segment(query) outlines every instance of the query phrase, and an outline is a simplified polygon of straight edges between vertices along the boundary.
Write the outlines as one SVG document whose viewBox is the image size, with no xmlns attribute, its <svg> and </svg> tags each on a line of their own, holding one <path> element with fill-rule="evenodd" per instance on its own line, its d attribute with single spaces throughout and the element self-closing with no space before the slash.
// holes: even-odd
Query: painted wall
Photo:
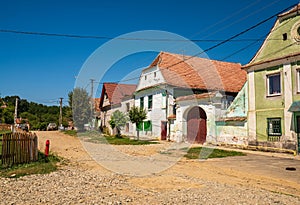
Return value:
<svg viewBox="0 0 300 205">
<path fill-rule="evenodd" d="M 133 107 L 135 103 L 132 95 L 132 98 L 128 98 L 124 100 L 122 100 L 120 109 L 118 110 L 121 111 L 123 113 L 125 113 L 128 117 L 128 111 Z M 130 135 L 135 135 L 135 126 L 130 121 L 129 119 L 128 121 L 128 133 L 126 130 L 126 126 L 122 128 L 121 133 L 121 134 Z M 127 103 L 129 106 L 129 110 L 126 109 L 128 109 L 127 107 Z"/>
<path fill-rule="evenodd" d="M 163 78 L 162 74 L 159 69 L 155 66 L 155 67 L 148 68 L 143 70 L 139 80 L 138 85 L 136 90 L 138 91 L 142 89 L 151 87 L 160 85 L 161 84 L 165 83 L 165 79 Z"/>
<path fill-rule="evenodd" d="M 218 143 L 242 145 L 248 145 L 248 138 L 247 125 L 247 121 L 243 122 L 235 121 L 231 121 L 227 122 L 217 122 L 216 125 L 216 142 Z"/>
<path fill-rule="evenodd" d="M 264 44 L 263 49 L 259 53 L 255 59 L 253 63 L 277 58 L 282 57 L 289 54 L 298 52 L 299 50 L 299 45 L 295 44 L 294 38 L 293 35 L 293 26 L 300 22 L 300 15 L 298 15 L 298 16 L 281 21 L 277 20 L 277 21 L 272 31 L 268 37 L 270 39 L 283 39 L 283 34 L 286 33 L 287 35 L 287 40 L 275 40 L 266 41 Z"/>
<path fill-rule="evenodd" d="M 255 85 L 255 100 L 256 110 L 265 109 L 283 108 L 284 106 L 284 93 L 283 70 L 282 66 L 278 66 L 278 67 L 267 68 L 264 70 L 255 71 L 254 75 Z M 277 96 L 267 96 L 267 75 L 274 74 L 276 73 L 280 73 L 281 77 L 281 95 Z"/>
<path fill-rule="evenodd" d="M 247 81 L 241 90 L 231 104 L 226 111 L 224 116 L 223 117 L 223 121 L 217 121 L 216 124 L 216 142 L 218 143 L 233 144 L 244 145 L 248 145 L 248 127 L 247 120 L 241 121 L 233 120 L 236 119 L 241 118 L 245 118 L 247 117 L 248 109 L 248 83 Z M 227 119 L 233 119 L 231 120 L 225 120 Z"/>
</svg>

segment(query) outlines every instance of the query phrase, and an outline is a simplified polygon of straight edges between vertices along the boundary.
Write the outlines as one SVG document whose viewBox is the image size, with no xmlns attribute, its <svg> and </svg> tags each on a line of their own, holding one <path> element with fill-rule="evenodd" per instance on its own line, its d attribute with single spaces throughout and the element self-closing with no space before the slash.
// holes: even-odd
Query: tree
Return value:
<svg viewBox="0 0 300 205">
<path fill-rule="evenodd" d="M 71 107 L 73 116 L 74 123 L 77 128 L 82 131 L 84 128 L 84 124 L 87 124 L 91 118 L 91 113 L 90 98 L 87 91 L 85 89 L 81 88 L 76 88 L 71 92 L 69 94 L 69 103 L 73 106 Z"/>
<path fill-rule="evenodd" d="M 125 126 L 126 122 L 128 122 L 128 117 L 127 115 L 123 113 L 118 110 L 116 110 L 116 111 L 112 113 L 111 118 L 109 122 L 109 123 L 113 130 L 115 127 L 117 130 L 117 137 L 120 137 L 121 132 L 121 128 Z"/>
<path fill-rule="evenodd" d="M 137 140 L 139 140 L 139 132 L 138 125 L 144 121 L 142 120 L 145 120 L 147 116 L 147 114 L 145 110 L 141 108 L 137 107 L 133 106 L 135 107 L 132 107 L 129 111 L 129 117 L 131 122 L 136 124 L 137 130 Z"/>
</svg>

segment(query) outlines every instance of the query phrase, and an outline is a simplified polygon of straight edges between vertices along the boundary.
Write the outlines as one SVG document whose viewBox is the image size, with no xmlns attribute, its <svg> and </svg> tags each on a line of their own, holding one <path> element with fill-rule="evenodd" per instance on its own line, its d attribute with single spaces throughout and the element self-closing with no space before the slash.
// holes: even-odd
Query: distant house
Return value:
<svg viewBox="0 0 300 205">
<path fill-rule="evenodd" d="M 100 128 L 103 129 L 105 128 L 109 130 L 110 133 L 114 133 L 109 124 L 110 117 L 111 115 L 114 111 L 122 109 L 122 99 L 128 97 L 133 101 L 133 97 L 132 96 L 134 92 L 136 89 L 136 85 L 128 84 L 106 83 L 104 83 L 102 89 L 101 96 L 99 102 L 99 113 L 98 118 L 101 123 L 100 124 Z M 129 129 L 129 124 L 128 126 L 128 131 Z"/>
<path fill-rule="evenodd" d="M 300 152 L 300 89 L 300 3 L 289 11 L 279 15 L 273 27 L 261 47 L 253 58 L 248 64 L 243 66 L 243 69 L 247 71 L 248 75 L 249 98 L 248 124 L 249 140 L 249 144 L 270 147 L 282 148 L 296 150 Z"/>
<path fill-rule="evenodd" d="M 135 105 L 147 109 L 147 118 L 144 123 L 139 125 L 137 129 L 142 130 L 141 134 L 147 137 L 155 137 L 163 139 L 167 139 L 180 142 L 184 141 L 202 143 L 209 141 L 215 141 L 217 136 L 216 121 L 221 119 L 229 106 L 243 87 L 246 81 L 246 72 L 241 69 L 241 65 L 237 63 L 224 62 L 195 57 L 185 56 L 161 51 L 148 68 L 144 69 L 141 74 L 135 94 Z"/>
</svg>

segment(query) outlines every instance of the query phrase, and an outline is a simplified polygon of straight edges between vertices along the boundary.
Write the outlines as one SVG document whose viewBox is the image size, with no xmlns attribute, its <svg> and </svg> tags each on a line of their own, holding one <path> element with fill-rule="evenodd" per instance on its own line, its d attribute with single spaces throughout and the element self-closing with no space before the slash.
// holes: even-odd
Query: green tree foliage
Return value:
<svg viewBox="0 0 300 205">
<path fill-rule="evenodd" d="M 46 130 L 47 125 L 52 122 L 58 124 L 59 116 L 59 106 L 48 106 L 40 104 L 33 102 L 29 102 L 25 99 L 21 99 L 17 96 L 7 96 L 0 100 L 2 106 L 4 104 L 8 107 L 4 108 L 4 107 L 0 108 L 0 122 L 9 124 L 13 124 L 14 120 L 15 101 L 18 97 L 18 118 L 27 119 L 30 125 L 30 130 Z M 63 125 L 67 127 L 70 115 L 71 109 L 68 107 L 63 107 Z"/>
<path fill-rule="evenodd" d="M 112 113 L 111 118 L 109 122 L 109 123 L 113 130 L 115 127 L 117 130 L 117 137 L 120 137 L 121 133 L 122 126 L 123 127 L 124 127 L 128 121 L 129 120 L 127 115 L 123 113 L 118 110 L 116 110 L 116 111 Z"/>
<path fill-rule="evenodd" d="M 72 113 L 75 126 L 81 131 L 84 129 L 84 124 L 87 124 L 91 119 L 92 115 L 91 109 L 90 98 L 87 91 L 85 89 L 81 88 L 76 88 L 70 93 L 69 94 L 69 102 L 71 105 Z"/>
<path fill-rule="evenodd" d="M 146 111 L 143 109 L 139 107 L 134 107 L 136 106 L 132 107 L 129 111 L 129 117 L 131 122 L 136 124 L 136 127 L 146 119 L 147 115 Z M 137 128 L 137 140 L 139 140 L 139 131 Z"/>
</svg>

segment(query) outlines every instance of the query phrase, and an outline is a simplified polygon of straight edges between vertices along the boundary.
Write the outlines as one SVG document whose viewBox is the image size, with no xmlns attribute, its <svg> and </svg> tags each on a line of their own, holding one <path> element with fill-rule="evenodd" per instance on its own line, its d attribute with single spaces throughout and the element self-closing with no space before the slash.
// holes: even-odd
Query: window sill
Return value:
<svg viewBox="0 0 300 205">
<path fill-rule="evenodd" d="M 268 94 L 267 97 L 277 97 L 283 95 L 280 93 L 276 94 Z"/>
</svg>

